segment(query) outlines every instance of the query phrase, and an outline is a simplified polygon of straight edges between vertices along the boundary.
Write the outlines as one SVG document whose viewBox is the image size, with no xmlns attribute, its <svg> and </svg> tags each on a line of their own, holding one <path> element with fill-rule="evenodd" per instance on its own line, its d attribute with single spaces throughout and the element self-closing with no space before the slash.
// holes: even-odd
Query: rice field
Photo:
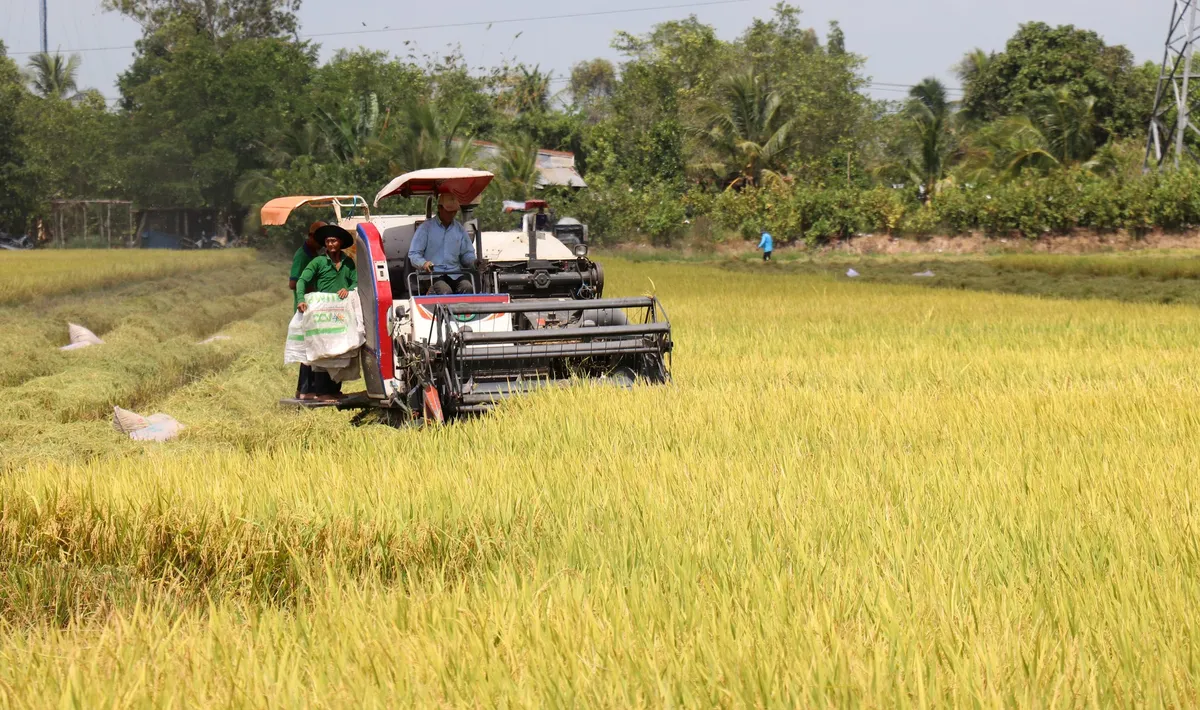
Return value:
<svg viewBox="0 0 1200 710">
<path fill-rule="evenodd" d="M 992 261 L 1002 269 L 1038 271 L 1057 276 L 1068 274 L 1079 274 L 1093 276 L 1125 276 L 1159 280 L 1200 278 L 1200 258 L 1193 255 L 1155 254 L 1133 257 L 1123 254 L 1107 254 L 1075 256 L 1022 254 L 993 257 Z"/>
<path fill-rule="evenodd" d="M 768 265 L 743 257 L 711 261 L 727 270 L 761 274 L 764 269 L 784 271 L 794 275 L 819 275 L 841 281 L 852 279 L 860 283 L 916 285 L 938 289 L 981 291 L 1063 299 L 1094 299 L 1126 302 L 1200 305 L 1200 258 L 1177 249 L 1075 256 L 1054 254 L 957 255 L 932 253 L 861 256 L 834 252 L 819 255 L 797 252 Z M 853 268 L 857 275 L 852 277 L 846 274 Z"/>
<path fill-rule="evenodd" d="M 1 255 L 6 271 L 4 280 L 0 282 L 0 305 L 23 302 L 47 296 L 98 289 L 120 285 L 130 280 L 140 280 L 195 273 L 200 271 L 219 268 L 253 258 L 247 250 L 211 250 L 180 252 L 134 249 L 122 250 L 48 249 L 50 250 L 10 251 Z"/>
<path fill-rule="evenodd" d="M 515 399 L 487 417 L 433 430 L 352 427 L 341 412 L 284 412 L 274 405 L 294 388 L 295 372 L 280 363 L 287 313 L 286 268 L 246 257 L 236 264 L 194 275 L 148 271 L 116 288 L 40 298 L 9 308 L 0 380 L 5 406 L 0 435 L 0 707 L 370 707 L 1193 706 L 1200 702 L 1200 597 L 1199 370 L 1200 312 L 1190 306 L 1059 300 L 851 281 L 830 274 L 604 259 L 612 296 L 656 290 L 672 316 L 677 344 L 673 386 L 625 391 L 585 386 Z M 189 427 L 178 441 L 154 446 L 121 440 L 105 421 L 112 404 L 169 413 Z M 66 317 L 95 322 L 107 345 L 61 353 Z M 213 333 L 230 339 L 197 345 Z"/>
</svg>

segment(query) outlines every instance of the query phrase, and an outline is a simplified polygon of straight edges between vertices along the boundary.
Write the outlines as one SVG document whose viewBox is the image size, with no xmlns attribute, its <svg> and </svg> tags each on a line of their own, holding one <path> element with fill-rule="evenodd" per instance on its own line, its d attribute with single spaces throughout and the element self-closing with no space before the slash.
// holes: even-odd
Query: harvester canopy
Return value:
<svg viewBox="0 0 1200 710">
<path fill-rule="evenodd" d="M 375 197 L 374 203 L 377 207 L 382 199 L 398 194 L 403 197 L 439 195 L 445 193 L 453 194 L 463 206 L 473 204 L 495 176 L 491 172 L 462 168 L 434 168 L 413 171 L 396 177 L 381 189 Z"/>
<path fill-rule="evenodd" d="M 354 210 L 361 209 L 364 217 L 369 218 L 369 210 L 365 199 L 357 195 L 327 195 L 325 196 L 286 196 L 273 199 L 264 204 L 260 211 L 261 224 L 265 226 L 277 226 L 284 225 L 293 211 L 302 207 L 332 207 L 335 211 L 338 220 L 343 219 L 342 210 Z"/>
</svg>

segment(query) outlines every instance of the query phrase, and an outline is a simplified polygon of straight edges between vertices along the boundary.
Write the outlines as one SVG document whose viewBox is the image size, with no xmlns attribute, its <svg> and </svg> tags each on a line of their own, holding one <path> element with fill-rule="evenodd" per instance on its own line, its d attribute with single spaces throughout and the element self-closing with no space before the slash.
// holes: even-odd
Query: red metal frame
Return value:
<svg viewBox="0 0 1200 710">
<path fill-rule="evenodd" d="M 378 356 L 382 379 L 386 381 L 395 378 L 393 343 L 387 328 L 388 311 L 393 303 L 390 281 L 380 281 L 375 277 L 374 263 L 378 260 L 387 261 L 378 227 L 368 221 L 358 224 L 358 229 L 368 248 L 368 269 L 375 286 L 377 323 Z"/>
</svg>

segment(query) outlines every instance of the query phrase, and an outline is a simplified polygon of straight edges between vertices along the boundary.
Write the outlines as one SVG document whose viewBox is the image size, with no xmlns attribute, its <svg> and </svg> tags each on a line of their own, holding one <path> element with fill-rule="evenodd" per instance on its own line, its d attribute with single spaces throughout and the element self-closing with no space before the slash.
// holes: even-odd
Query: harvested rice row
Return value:
<svg viewBox="0 0 1200 710">
<path fill-rule="evenodd" d="M 0 388 L 16 385 L 34 378 L 53 374 L 68 369 L 80 360 L 81 352 L 59 352 L 58 347 L 67 343 L 67 322 L 79 323 L 109 341 L 108 333 L 122 326 L 137 326 L 152 335 L 154 342 L 185 334 L 199 340 L 224 326 L 274 302 L 284 303 L 288 300 L 278 266 L 252 260 L 231 268 L 205 272 L 179 279 L 162 279 L 134 283 L 98 294 L 63 296 L 0 309 Z"/>
<path fill-rule="evenodd" d="M 253 251 L 242 249 L 191 251 L 131 250 L 55 250 L 11 251 L 0 254 L 0 264 L 5 268 L 6 278 L 0 285 L 0 304 L 20 303 L 33 299 L 127 284 L 131 281 L 163 278 L 169 276 L 180 276 L 237 265 L 258 258 Z"/>
<path fill-rule="evenodd" d="M 192 336 L 181 336 L 154 343 L 151 332 L 125 325 L 110 334 L 107 344 L 65 354 L 81 356 L 65 373 L 36 379 L 2 391 L 7 403 L 0 417 L 0 469 L 18 467 L 33 461 L 58 460 L 79 460 L 114 452 L 140 450 L 141 445 L 119 437 L 107 423 L 114 405 L 133 410 L 156 406 L 184 386 L 218 375 L 246 352 L 258 351 L 267 343 L 275 343 L 273 356 L 282 370 L 281 347 L 288 307 L 277 302 L 254 313 L 251 318 L 235 322 L 220 332 L 229 338 L 199 345 Z M 173 410 L 175 418 L 190 424 Z"/>
</svg>

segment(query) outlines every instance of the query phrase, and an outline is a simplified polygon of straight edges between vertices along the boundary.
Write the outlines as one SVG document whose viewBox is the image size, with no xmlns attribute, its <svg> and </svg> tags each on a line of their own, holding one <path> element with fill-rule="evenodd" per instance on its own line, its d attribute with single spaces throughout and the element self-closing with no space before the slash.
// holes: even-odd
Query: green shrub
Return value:
<svg viewBox="0 0 1200 710">
<path fill-rule="evenodd" d="M 906 214 L 900 226 L 903 233 L 913 235 L 925 235 L 940 231 L 941 224 L 938 212 L 931 204 L 926 204 L 915 209 L 909 210 Z"/>
<path fill-rule="evenodd" d="M 639 230 L 649 235 L 654 245 L 667 246 L 682 232 L 687 215 L 684 204 L 678 191 L 668 185 L 657 184 L 642 191 L 639 195 Z"/>
<path fill-rule="evenodd" d="M 719 239 L 732 232 L 747 240 L 756 240 L 765 228 L 782 244 L 802 240 L 814 245 L 864 232 L 906 235 L 982 233 L 990 235 L 1020 234 L 1029 238 L 1081 228 L 1103 231 L 1122 229 L 1139 234 L 1154 228 L 1173 230 L 1200 226 L 1200 168 L 1126 178 L 1106 178 L 1077 168 L 1005 182 L 949 185 L 922 207 L 909 192 L 886 187 L 828 186 L 816 182 L 716 191 L 695 187 L 685 190 L 672 183 L 657 183 L 635 191 L 626 186 L 608 187 L 601 181 L 569 198 L 571 214 L 590 224 L 591 233 L 608 242 L 647 236 L 656 244 L 669 245 L 683 234 L 685 225 L 706 217 L 705 239 Z"/>
<path fill-rule="evenodd" d="M 860 193 L 860 208 L 862 217 L 861 226 L 864 231 L 883 232 L 890 235 L 900 227 L 906 215 L 910 210 L 901 193 L 897 190 L 883 187 L 877 187 Z"/>
<path fill-rule="evenodd" d="M 977 187 L 951 187 L 940 192 L 912 220 L 913 224 L 919 225 L 919 233 L 927 233 L 942 230 L 952 233 L 963 233 L 977 229 L 979 224 L 980 200 L 984 198 Z M 905 227 L 904 231 L 909 231 L 910 227 Z"/>
</svg>

